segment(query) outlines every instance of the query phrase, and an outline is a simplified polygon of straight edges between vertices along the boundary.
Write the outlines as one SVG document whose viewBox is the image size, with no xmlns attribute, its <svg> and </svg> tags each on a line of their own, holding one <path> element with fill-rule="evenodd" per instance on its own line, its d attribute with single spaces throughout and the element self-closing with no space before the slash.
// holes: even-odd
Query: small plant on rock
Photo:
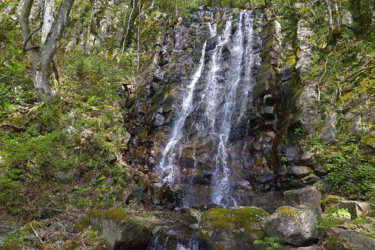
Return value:
<svg viewBox="0 0 375 250">
<path fill-rule="evenodd" d="M 267 247 L 264 249 L 270 250 L 281 247 L 280 246 L 279 239 L 278 237 L 265 237 L 265 238 L 260 240 L 256 240 L 252 243 L 256 246 Z"/>
</svg>

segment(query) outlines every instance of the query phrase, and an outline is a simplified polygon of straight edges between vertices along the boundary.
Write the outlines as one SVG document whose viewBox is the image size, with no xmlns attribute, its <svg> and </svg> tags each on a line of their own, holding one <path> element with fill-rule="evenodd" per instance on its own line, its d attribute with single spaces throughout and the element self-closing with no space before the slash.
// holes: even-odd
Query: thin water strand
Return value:
<svg viewBox="0 0 375 250">
<path fill-rule="evenodd" d="M 175 172 L 179 170 L 174 163 L 176 156 L 176 152 L 173 151 L 180 140 L 183 136 L 183 127 L 185 123 L 187 117 L 192 110 L 193 96 L 196 84 L 201 77 L 204 64 L 204 60 L 207 41 L 203 45 L 199 66 L 197 70 L 193 76 L 187 88 L 187 92 L 186 96 L 184 96 L 182 105 L 181 110 L 178 114 L 178 118 L 173 127 L 172 132 L 168 142 L 162 154 L 160 163 L 157 169 L 163 181 L 169 183 L 173 183 Z"/>
</svg>

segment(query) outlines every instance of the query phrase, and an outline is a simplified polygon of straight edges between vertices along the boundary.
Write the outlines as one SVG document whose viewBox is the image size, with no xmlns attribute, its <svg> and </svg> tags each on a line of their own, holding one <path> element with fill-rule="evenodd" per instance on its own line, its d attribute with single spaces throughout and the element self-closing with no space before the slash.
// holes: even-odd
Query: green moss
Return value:
<svg viewBox="0 0 375 250">
<path fill-rule="evenodd" d="M 63 248 L 65 250 L 74 250 L 78 248 L 79 249 L 78 247 L 79 245 L 76 241 L 72 240 L 68 240 L 64 243 Z"/>
<path fill-rule="evenodd" d="M 347 250 L 352 249 L 341 239 L 340 238 L 335 236 L 336 237 L 331 237 L 324 243 L 324 247 L 329 250 L 336 250 L 340 249 L 343 250 Z"/>
<path fill-rule="evenodd" d="M 87 216 L 82 216 L 84 217 L 79 218 L 76 224 L 75 225 L 75 231 L 79 232 L 83 232 L 89 225 L 89 218 L 85 217 Z"/>
<path fill-rule="evenodd" d="M 34 220 L 30 222 L 25 225 L 23 229 L 29 232 L 33 232 L 35 229 L 39 229 L 43 227 L 43 224 L 42 223 L 35 220 Z"/>
<path fill-rule="evenodd" d="M 363 143 L 368 146 L 372 146 L 371 147 L 375 145 L 375 136 L 374 136 L 370 134 L 366 135 L 365 135 L 362 140 Z"/>
<path fill-rule="evenodd" d="M 290 209 L 289 207 L 283 207 L 278 210 L 278 211 L 281 216 L 296 217 L 300 216 L 301 212 L 297 210 Z"/>
<path fill-rule="evenodd" d="M 324 197 L 321 203 L 322 203 L 323 207 L 325 208 L 332 207 L 330 206 L 339 200 L 343 200 L 345 199 L 341 197 L 336 195 L 328 195 Z"/>
<path fill-rule="evenodd" d="M 88 216 L 92 218 L 104 219 L 108 219 L 112 220 L 116 222 L 120 222 L 128 221 L 129 219 L 129 218 L 122 209 L 118 208 L 113 208 L 106 211 L 101 211 L 94 209 L 92 209 L 88 212 Z"/>
<path fill-rule="evenodd" d="M 140 129 L 139 136 L 140 140 L 143 142 L 145 142 L 147 140 L 148 134 L 148 129 L 143 127 Z"/>
<path fill-rule="evenodd" d="M 247 208 L 233 209 L 227 209 L 221 208 L 211 209 L 203 213 L 201 223 L 207 231 L 208 229 L 225 228 L 231 229 L 235 228 L 243 228 L 250 233 L 254 231 L 253 227 L 253 223 L 257 223 L 261 222 L 264 217 L 269 216 L 267 212 L 260 208 L 252 207 Z"/>
</svg>

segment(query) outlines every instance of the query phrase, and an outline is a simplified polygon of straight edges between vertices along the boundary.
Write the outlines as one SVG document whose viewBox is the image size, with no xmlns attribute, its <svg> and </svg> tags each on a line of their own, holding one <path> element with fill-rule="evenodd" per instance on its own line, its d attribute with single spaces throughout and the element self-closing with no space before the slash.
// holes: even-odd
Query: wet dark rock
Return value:
<svg viewBox="0 0 375 250">
<path fill-rule="evenodd" d="M 273 180 L 278 176 L 272 173 L 270 174 L 258 175 L 252 176 L 251 175 L 250 180 L 254 180 L 258 183 L 264 184 L 265 183 Z"/>
<path fill-rule="evenodd" d="M 175 226 L 159 230 L 153 237 L 153 238 L 148 246 L 147 250 L 168 250 L 185 249 L 189 249 L 196 250 L 200 249 L 200 244 L 198 235 L 193 230 L 188 227 L 179 225 L 180 226 Z"/>
</svg>

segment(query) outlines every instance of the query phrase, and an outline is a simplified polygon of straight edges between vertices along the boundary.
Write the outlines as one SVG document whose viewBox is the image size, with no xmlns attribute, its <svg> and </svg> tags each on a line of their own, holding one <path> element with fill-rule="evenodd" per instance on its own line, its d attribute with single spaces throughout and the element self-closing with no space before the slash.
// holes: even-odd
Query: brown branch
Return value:
<svg viewBox="0 0 375 250">
<path fill-rule="evenodd" d="M 26 38 L 23 43 L 23 51 L 25 52 L 30 50 L 34 48 L 36 48 L 34 47 L 27 49 L 26 48 L 29 41 L 35 33 L 39 31 L 42 27 L 43 25 L 43 21 L 41 21 L 40 25 L 32 31 L 31 32 Z M 37 47 L 39 46 L 35 46 Z"/>
<path fill-rule="evenodd" d="M 32 223 L 29 223 L 30 226 L 32 230 L 42 244 L 44 244 L 43 240 L 41 239 L 38 233 L 37 233 L 32 225 Z"/>
<path fill-rule="evenodd" d="M 342 84 L 350 80 L 350 78 L 351 78 L 357 74 L 361 73 L 370 69 L 371 69 L 375 68 L 375 66 L 371 66 L 367 67 L 363 67 L 354 72 L 347 77 L 343 80 L 340 83 Z M 367 65 L 370 63 L 365 64 Z"/>
</svg>

